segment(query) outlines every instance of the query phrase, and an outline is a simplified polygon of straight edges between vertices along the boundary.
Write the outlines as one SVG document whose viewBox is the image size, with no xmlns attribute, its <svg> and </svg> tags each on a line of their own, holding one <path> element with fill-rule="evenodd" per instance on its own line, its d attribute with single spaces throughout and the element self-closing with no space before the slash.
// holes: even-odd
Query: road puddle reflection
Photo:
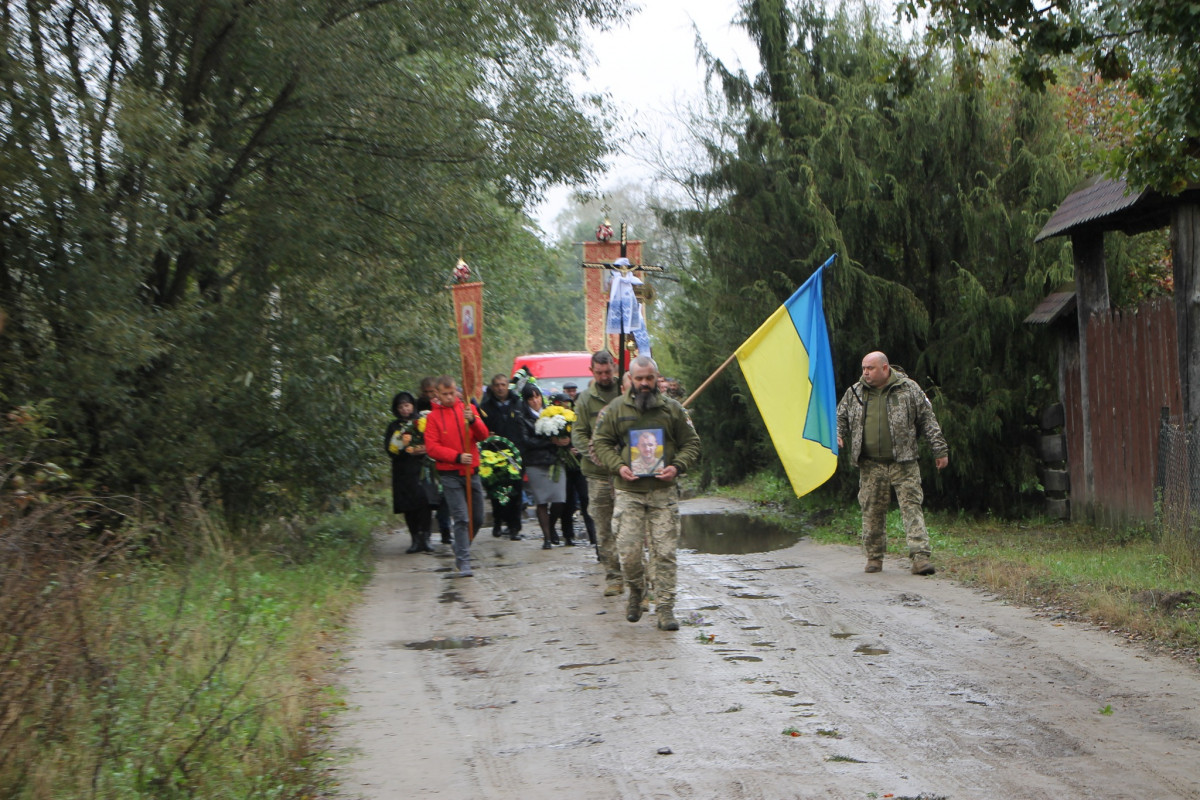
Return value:
<svg viewBox="0 0 1200 800">
<path fill-rule="evenodd" d="M 804 534 L 798 530 L 790 530 L 778 525 L 750 515 L 720 513 L 716 514 L 681 514 L 681 532 L 680 547 L 708 554 L 737 554 L 765 552 L 787 548 L 797 543 Z"/>
</svg>

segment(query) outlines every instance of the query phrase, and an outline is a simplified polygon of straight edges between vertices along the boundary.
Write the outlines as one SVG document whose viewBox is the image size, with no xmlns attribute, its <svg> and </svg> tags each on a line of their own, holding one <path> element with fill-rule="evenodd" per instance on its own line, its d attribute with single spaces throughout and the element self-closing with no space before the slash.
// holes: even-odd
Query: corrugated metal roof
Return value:
<svg viewBox="0 0 1200 800">
<path fill-rule="evenodd" d="M 1074 228 L 1106 218 L 1132 207 L 1148 195 L 1147 191 L 1131 191 L 1124 179 L 1114 180 L 1096 177 L 1091 179 L 1068 195 L 1052 215 L 1042 230 L 1035 238 L 1035 242 L 1067 233 Z M 1104 227 L 1121 228 L 1117 225 Z"/>
<path fill-rule="evenodd" d="M 1076 307 L 1076 292 L 1072 290 L 1054 292 L 1046 297 L 1039 304 L 1024 320 L 1024 324 L 1049 324 L 1074 311 Z"/>
</svg>

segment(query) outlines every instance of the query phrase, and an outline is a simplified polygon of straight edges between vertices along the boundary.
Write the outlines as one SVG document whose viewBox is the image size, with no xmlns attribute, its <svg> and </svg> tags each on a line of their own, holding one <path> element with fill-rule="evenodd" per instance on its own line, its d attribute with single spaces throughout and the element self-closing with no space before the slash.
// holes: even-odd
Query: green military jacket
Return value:
<svg viewBox="0 0 1200 800">
<path fill-rule="evenodd" d="M 593 449 L 597 458 L 612 476 L 615 488 L 627 491 L 644 492 L 672 486 L 675 481 L 649 477 L 626 481 L 617 474 L 620 467 L 631 463 L 630 430 L 655 429 L 662 431 L 663 466 L 674 466 L 681 476 L 698 465 L 701 452 L 700 440 L 686 411 L 678 401 L 661 394 L 657 396 L 657 404 L 640 412 L 634 401 L 634 389 L 627 393 L 622 394 L 604 408 L 592 437 Z"/>
<path fill-rule="evenodd" d="M 918 457 L 918 438 L 924 436 L 936 458 L 948 455 L 948 447 L 928 399 L 918 384 L 895 365 L 890 365 L 894 379 L 883 388 L 883 396 L 886 400 L 888 424 L 895 462 L 915 461 Z M 837 432 L 849 453 L 851 463 L 857 465 L 862 451 L 868 387 L 861 379 L 846 390 L 837 408 Z"/>
<path fill-rule="evenodd" d="M 620 383 L 614 380 L 612 387 L 604 391 L 593 380 L 586 389 L 577 396 L 574 406 L 577 418 L 572 427 L 571 436 L 573 448 L 580 454 L 579 460 L 582 472 L 586 476 L 596 478 L 607 478 L 609 474 L 608 470 L 594 460 L 591 451 L 591 442 L 597 417 L 606 405 L 620 395 Z"/>
</svg>

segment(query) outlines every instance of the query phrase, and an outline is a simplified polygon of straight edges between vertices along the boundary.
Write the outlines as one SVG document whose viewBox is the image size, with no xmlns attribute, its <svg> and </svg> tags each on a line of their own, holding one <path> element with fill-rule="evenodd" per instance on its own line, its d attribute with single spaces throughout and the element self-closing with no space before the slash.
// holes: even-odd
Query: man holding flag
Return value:
<svg viewBox="0 0 1200 800">
<path fill-rule="evenodd" d="M 897 368 L 892 367 L 883 352 L 871 352 L 863 358 L 861 379 L 846 390 L 837 408 L 837 436 L 839 448 L 850 442 L 850 461 L 860 469 L 859 501 L 862 511 L 862 541 L 867 556 L 866 573 L 881 572 L 886 545 L 885 521 L 892 490 L 896 493 L 906 534 L 912 574 L 930 575 L 935 573 L 922 508 L 923 496 L 918 458 L 918 438 L 924 435 L 932 450 L 938 470 L 948 465 L 948 447 L 929 401 L 919 385 Z"/>
</svg>

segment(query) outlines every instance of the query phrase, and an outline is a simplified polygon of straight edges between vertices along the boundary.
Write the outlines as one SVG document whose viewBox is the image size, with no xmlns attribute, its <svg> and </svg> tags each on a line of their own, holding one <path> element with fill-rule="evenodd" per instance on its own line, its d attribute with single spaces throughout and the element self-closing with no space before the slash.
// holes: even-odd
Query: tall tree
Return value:
<svg viewBox="0 0 1200 800">
<path fill-rule="evenodd" d="M 973 47 L 978 37 L 1011 45 L 1016 73 L 1029 87 L 1041 88 L 1057 79 L 1056 67 L 1061 56 L 1074 55 L 1106 81 L 1127 81 L 1134 92 L 1136 124 L 1129 139 L 1111 151 L 1110 172 L 1115 176 L 1128 177 L 1133 185 L 1149 186 L 1165 193 L 1175 193 L 1200 180 L 1200 107 L 1195 90 L 1200 84 L 1200 3 L 1165 0 L 1100 0 L 1090 3 L 1056 0 L 908 0 L 900 5 L 912 20 L 922 11 L 928 12 L 930 32 L 935 41 L 950 43 L 963 50 Z"/>
<path fill-rule="evenodd" d="M 0 19 L 4 100 L 0 107 L 0 287 L 9 322 L 0 341 L 0 391 L 12 402 L 54 397 L 60 438 L 74 454 L 73 471 L 112 491 L 158 491 L 193 475 L 245 510 L 273 498 L 284 504 L 326 496 L 362 477 L 375 450 L 374 414 L 386 405 L 388 370 L 406 374 L 452 363 L 452 338 L 432 326 L 444 303 L 445 273 L 459 251 L 484 253 L 513 241 L 530 250 L 519 208 L 553 182 L 583 180 L 604 155 L 603 127 L 588 102 L 569 92 L 567 79 L 579 55 L 582 26 L 605 24 L 625 12 L 593 0 L 474 0 L 449 7 L 441 0 L 276 2 L 173 0 L 57 0 L 41 3 L 4 3 Z M 496 258 L 491 277 L 500 296 L 529 276 L 523 264 Z"/>
<path fill-rule="evenodd" d="M 833 251 L 843 256 L 827 279 L 826 300 L 839 380 L 844 385 L 857 378 L 862 354 L 881 348 L 928 389 L 955 455 L 943 479 L 948 497 L 964 504 L 1004 508 L 1036 481 L 1029 431 L 1030 409 L 1050 399 L 1052 367 L 1045 351 L 1019 323 L 1047 288 L 1070 275 L 1054 251 L 1033 248 L 1032 237 L 1074 177 L 1061 155 L 1064 134 L 1051 98 L 1036 96 L 975 61 L 944 62 L 881 24 L 870 10 L 826 12 L 819 4 L 762 0 L 742 5 L 747 28 L 758 43 L 763 70 L 755 79 L 730 73 L 714 62 L 734 124 L 742 128 L 734 148 L 710 147 L 714 168 L 692 178 L 719 199 L 715 208 L 680 212 L 672 218 L 701 237 L 705 246 L 699 278 L 685 286 L 685 299 L 671 319 L 701 345 L 687 361 L 693 380 L 702 378 L 756 328 Z M 775 462 L 741 379 L 734 372 L 698 400 L 695 415 L 722 457 L 706 465 L 717 480 L 737 478 L 749 467 Z"/>
</svg>

